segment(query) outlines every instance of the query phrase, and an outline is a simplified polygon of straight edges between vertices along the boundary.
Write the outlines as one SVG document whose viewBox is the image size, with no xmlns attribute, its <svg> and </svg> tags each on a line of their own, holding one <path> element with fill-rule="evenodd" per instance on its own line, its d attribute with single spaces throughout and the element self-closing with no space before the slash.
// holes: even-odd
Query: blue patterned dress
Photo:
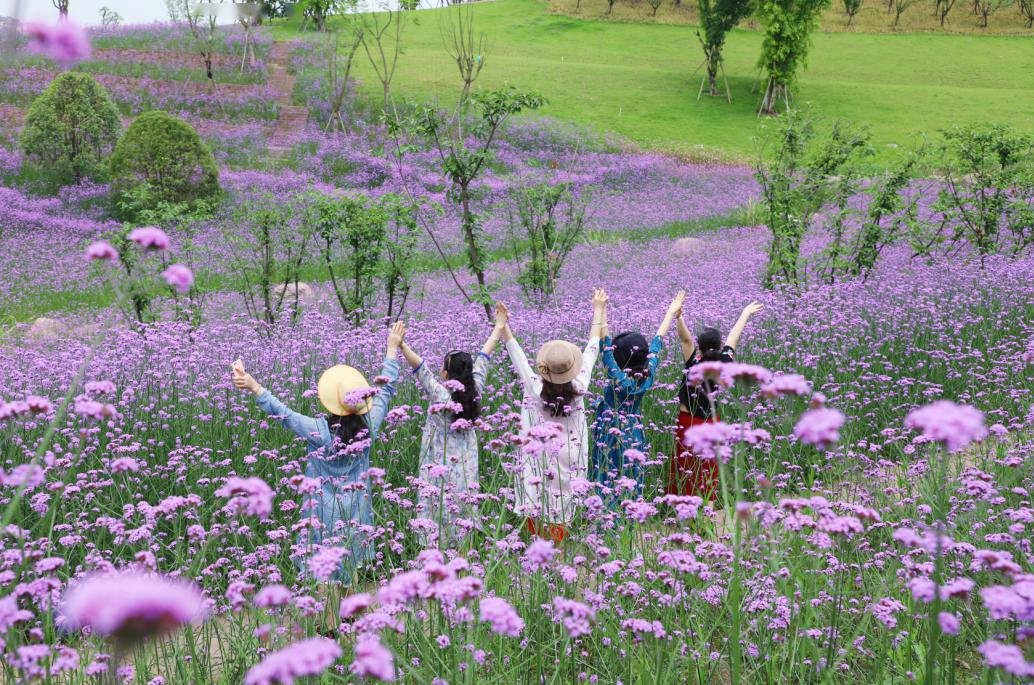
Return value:
<svg viewBox="0 0 1034 685">
<path fill-rule="evenodd" d="M 381 375 L 389 379 L 372 399 L 372 410 L 365 416 L 369 432 L 367 446 L 356 453 L 338 456 L 333 452 L 334 438 L 325 417 L 312 418 L 291 410 L 267 390 L 257 397 L 257 405 L 269 415 L 280 420 L 283 426 L 306 440 L 308 452 L 305 475 L 319 483 L 320 488 L 305 497 L 302 507 L 302 517 L 317 517 L 321 526 L 304 528 L 298 537 L 298 546 L 306 551 L 294 559 L 304 573 L 304 559 L 326 541 L 336 543 L 349 551 L 334 578 L 345 583 L 349 582 L 356 567 L 373 558 L 373 548 L 363 543 L 374 523 L 369 482 L 364 475 L 370 468 L 370 447 L 379 434 L 379 429 L 394 397 L 400 366 L 397 360 L 384 359 Z"/>
<path fill-rule="evenodd" d="M 643 377 L 635 378 L 625 373 L 615 360 L 612 340 L 609 335 L 600 341 L 603 364 L 607 374 L 602 394 L 595 407 L 595 418 L 592 425 L 592 458 L 594 475 L 597 482 L 610 487 L 617 478 L 626 477 L 636 480 L 638 491 L 642 490 L 644 474 L 638 463 L 625 463 L 624 452 L 632 448 L 647 453 L 648 449 L 641 413 L 641 403 L 646 392 L 653 386 L 664 340 L 658 335 L 650 342 L 647 371 Z M 628 493 L 634 497 L 639 492 Z"/>
</svg>

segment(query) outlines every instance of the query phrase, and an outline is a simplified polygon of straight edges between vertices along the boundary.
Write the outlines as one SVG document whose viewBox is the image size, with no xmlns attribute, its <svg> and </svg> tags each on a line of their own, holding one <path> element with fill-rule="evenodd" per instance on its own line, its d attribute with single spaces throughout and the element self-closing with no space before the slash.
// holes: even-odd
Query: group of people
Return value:
<svg viewBox="0 0 1034 685">
<path fill-rule="evenodd" d="M 689 369 L 700 362 L 730 362 L 749 318 L 763 308 L 756 302 L 746 307 L 724 341 L 718 329 L 706 328 L 694 338 L 683 318 L 684 291 L 675 295 L 651 342 L 638 332 L 623 332 L 611 338 L 607 320 L 608 293 L 597 287 L 592 298 L 593 319 L 585 349 L 563 340 L 552 340 L 539 347 L 533 366 L 510 329 L 510 312 L 503 302 L 496 303 L 494 329 L 476 356 L 461 350 L 450 351 L 435 371 L 406 342 L 406 325 L 398 321 L 388 331 L 385 356 L 376 389 L 371 387 L 360 371 L 345 365 L 331 366 L 318 379 L 318 398 L 328 414 L 313 418 L 291 410 L 249 375 L 240 359 L 233 364 L 233 385 L 256 394 L 258 406 L 308 443 L 306 475 L 321 487 L 309 495 L 304 510 L 310 518 L 309 529 L 298 537 L 303 549 L 334 542 L 349 551 L 337 577 L 346 581 L 351 569 L 369 559 L 373 550 L 363 543 L 362 529 L 373 524 L 371 492 L 366 475 L 370 468 L 370 452 L 393 399 L 401 370 L 400 355 L 409 365 L 430 401 L 421 438 L 418 516 L 432 523 L 443 542 L 457 542 L 476 521 L 466 496 L 478 483 L 479 448 L 476 426 L 491 358 L 498 344 L 503 342 L 521 384 L 520 468 L 515 483 L 514 509 L 532 535 L 563 541 L 576 512 L 578 498 L 572 488 L 577 479 L 594 479 L 610 504 L 641 491 L 645 474 L 642 463 L 649 450 L 641 413 L 642 400 L 654 384 L 666 334 L 675 323 L 686 367 L 678 392 L 680 410 L 666 482 L 666 493 L 714 499 L 718 486 L 717 465 L 711 460 L 697 458 L 685 444 L 685 432 L 695 425 L 721 420 L 714 408 L 712 380 L 697 385 L 688 381 Z M 606 376 L 590 417 L 586 404 L 594 366 L 601 355 Z M 425 541 L 431 541 L 433 531 L 424 531 Z"/>
</svg>

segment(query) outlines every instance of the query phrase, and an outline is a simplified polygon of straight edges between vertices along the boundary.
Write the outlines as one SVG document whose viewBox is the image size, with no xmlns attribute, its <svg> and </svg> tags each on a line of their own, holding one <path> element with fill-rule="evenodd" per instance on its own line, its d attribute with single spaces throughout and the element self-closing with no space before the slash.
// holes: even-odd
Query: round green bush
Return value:
<svg viewBox="0 0 1034 685">
<path fill-rule="evenodd" d="M 187 123 L 163 111 L 153 110 L 139 115 L 128 128 L 116 145 L 109 161 L 113 196 L 117 206 L 132 205 L 129 212 L 155 208 L 160 203 L 190 203 L 216 195 L 219 191 L 218 170 L 212 154 L 193 127 Z"/>
<path fill-rule="evenodd" d="M 119 112 L 105 89 L 90 75 L 77 72 L 65 72 L 56 77 L 47 88 L 31 105 L 26 115 L 21 136 L 21 146 L 29 160 L 45 167 L 47 171 L 63 178 L 71 177 L 77 180 L 103 170 L 102 162 L 111 151 L 118 137 L 120 126 Z"/>
</svg>

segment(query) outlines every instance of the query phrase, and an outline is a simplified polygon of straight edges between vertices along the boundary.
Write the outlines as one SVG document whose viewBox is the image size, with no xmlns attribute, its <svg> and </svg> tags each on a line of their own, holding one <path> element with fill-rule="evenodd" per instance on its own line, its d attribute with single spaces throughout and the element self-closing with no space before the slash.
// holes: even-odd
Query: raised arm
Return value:
<svg viewBox="0 0 1034 685">
<path fill-rule="evenodd" d="M 509 325 L 509 313 L 506 305 L 501 303 L 502 308 L 506 315 L 506 321 L 502 333 L 502 338 L 515 370 L 522 383 L 526 391 L 530 389 L 536 374 L 534 373 L 522 348 L 513 335 Z"/>
<path fill-rule="evenodd" d="M 735 324 L 731 330 L 726 341 L 726 345 L 736 350 L 738 347 L 741 336 L 749 319 L 755 314 L 763 310 L 763 305 L 757 302 L 752 302 L 744 308 Z"/>
<path fill-rule="evenodd" d="M 381 385 L 378 393 L 373 397 L 371 410 L 368 416 L 368 421 L 371 439 L 378 435 L 379 428 L 389 409 L 396 391 L 395 385 L 399 376 L 400 366 L 397 359 L 398 353 L 403 343 L 406 330 L 405 324 L 399 321 L 389 328 L 385 357 L 382 368 L 381 375 L 388 380 Z"/>
<path fill-rule="evenodd" d="M 688 361 L 694 353 L 696 348 L 694 339 L 692 334 L 685 322 L 681 309 L 676 315 L 677 329 L 678 334 L 684 359 Z"/>
<path fill-rule="evenodd" d="M 403 341 L 399 348 L 399 349 L 406 361 L 413 370 L 417 369 L 423 364 L 423 360 L 420 355 L 410 348 L 408 344 Z"/>
<path fill-rule="evenodd" d="M 245 369 L 243 361 L 239 359 L 232 364 L 233 375 L 232 379 L 235 386 L 240 389 L 252 392 L 256 397 L 256 403 L 267 415 L 277 418 L 283 426 L 314 445 L 318 445 L 321 441 L 318 420 L 292 410 L 258 383 Z"/>
<path fill-rule="evenodd" d="M 685 298 L 685 291 L 680 289 L 670 304 L 656 334 L 659 338 L 666 336 L 672 324 L 676 317 L 681 311 Z"/>
<path fill-rule="evenodd" d="M 486 357 L 490 357 L 494 351 L 499 341 L 503 336 L 508 323 L 509 314 L 505 304 L 502 302 L 497 302 L 495 306 L 495 324 L 491 333 L 483 346 L 481 351 Z"/>
<path fill-rule="evenodd" d="M 589 336 L 590 340 L 595 339 L 597 340 L 606 335 L 607 326 L 606 315 L 607 304 L 609 300 L 604 288 L 594 288 L 592 301 L 593 309 L 593 318 Z"/>
</svg>

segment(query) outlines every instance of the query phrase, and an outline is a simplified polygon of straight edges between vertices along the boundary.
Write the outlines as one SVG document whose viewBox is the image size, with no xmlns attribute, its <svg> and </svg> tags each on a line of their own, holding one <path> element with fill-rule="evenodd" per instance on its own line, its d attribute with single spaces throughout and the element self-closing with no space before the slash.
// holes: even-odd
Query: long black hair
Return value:
<svg viewBox="0 0 1034 685">
<path fill-rule="evenodd" d="M 454 418 L 472 421 L 478 418 L 481 412 L 480 399 L 473 374 L 474 360 L 469 353 L 461 351 L 454 351 L 447 354 L 444 361 L 443 367 L 449 380 L 457 381 L 463 384 L 463 390 L 452 390 L 451 397 L 452 401 L 462 406 L 462 411 L 454 414 Z"/>
<path fill-rule="evenodd" d="M 560 384 L 551 383 L 543 379 L 540 395 L 544 407 L 553 417 L 564 417 L 571 413 L 574 402 L 580 395 L 573 382 L 568 382 Z"/>
<path fill-rule="evenodd" d="M 362 434 L 367 433 L 361 437 L 368 437 L 368 423 L 363 415 L 354 414 L 342 416 L 332 414 L 327 417 L 328 425 L 333 436 L 336 449 L 345 449 Z"/>
<path fill-rule="evenodd" d="M 704 414 L 713 418 L 713 408 L 711 404 L 710 396 L 714 393 L 717 387 L 714 381 L 710 379 L 704 379 L 700 385 L 690 386 L 688 379 L 688 371 L 691 360 L 687 360 L 687 365 L 681 381 L 678 394 L 680 403 L 688 409 L 690 413 L 698 416 Z M 712 328 L 706 328 L 697 336 L 697 345 L 700 355 L 700 362 L 722 361 L 722 336 L 719 330 Z"/>
</svg>

